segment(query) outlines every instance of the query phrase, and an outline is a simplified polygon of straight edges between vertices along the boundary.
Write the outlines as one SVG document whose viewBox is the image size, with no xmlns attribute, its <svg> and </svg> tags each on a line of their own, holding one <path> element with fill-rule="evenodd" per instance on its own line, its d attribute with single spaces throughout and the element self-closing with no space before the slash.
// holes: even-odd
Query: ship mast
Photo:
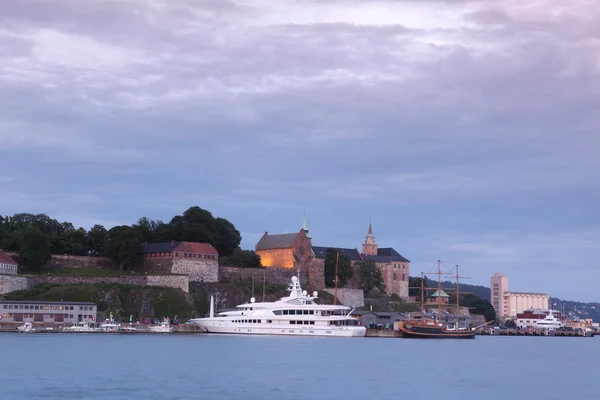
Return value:
<svg viewBox="0 0 600 400">
<path fill-rule="evenodd" d="M 338 268 L 339 256 L 339 252 L 337 252 L 336 255 L 335 275 L 335 280 L 334 299 L 334 305 L 336 305 L 337 298 L 338 280 Z"/>
<path fill-rule="evenodd" d="M 456 276 L 453 278 L 456 278 L 456 309 L 455 313 L 456 317 L 456 328 L 458 331 L 459 327 L 459 323 L 460 301 L 460 295 L 459 278 L 466 279 L 470 279 L 470 277 L 466 276 L 465 277 L 459 276 L 459 265 L 457 264 L 455 268 L 456 268 Z"/>
</svg>

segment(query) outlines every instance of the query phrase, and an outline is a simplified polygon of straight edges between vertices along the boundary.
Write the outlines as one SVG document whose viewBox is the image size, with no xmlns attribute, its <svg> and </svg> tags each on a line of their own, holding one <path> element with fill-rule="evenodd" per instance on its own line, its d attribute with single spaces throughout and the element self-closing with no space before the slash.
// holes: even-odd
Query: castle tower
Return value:
<svg viewBox="0 0 600 400">
<path fill-rule="evenodd" d="M 376 256 L 378 253 L 378 245 L 375 241 L 375 236 L 373 235 L 372 226 L 370 222 L 369 224 L 369 228 L 368 233 L 366 236 L 365 241 L 362 246 L 362 252 L 364 255 L 371 256 Z"/>
</svg>

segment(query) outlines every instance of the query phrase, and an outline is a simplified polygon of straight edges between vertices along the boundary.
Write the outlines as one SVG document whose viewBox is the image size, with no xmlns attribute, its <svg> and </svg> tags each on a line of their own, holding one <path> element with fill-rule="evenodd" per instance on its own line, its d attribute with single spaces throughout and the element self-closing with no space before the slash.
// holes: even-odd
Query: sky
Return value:
<svg viewBox="0 0 600 400">
<path fill-rule="evenodd" d="M 133 224 L 141 217 L 167 221 L 194 205 L 230 220 L 243 233 L 242 248 L 253 249 L 262 234 L 299 231 L 305 211 L 314 246 L 361 247 L 370 219 L 380 247 L 393 247 L 411 261 L 411 275 L 431 271 L 437 259 L 450 268 L 458 264 L 471 283 L 489 286 L 490 275 L 498 271 L 509 276 L 509 290 L 541 292 L 570 300 L 599 301 L 600 209 L 600 0 L 133 0 L 1 0 L 0 13 L 0 214 L 43 213 L 79 226 Z"/>
</svg>

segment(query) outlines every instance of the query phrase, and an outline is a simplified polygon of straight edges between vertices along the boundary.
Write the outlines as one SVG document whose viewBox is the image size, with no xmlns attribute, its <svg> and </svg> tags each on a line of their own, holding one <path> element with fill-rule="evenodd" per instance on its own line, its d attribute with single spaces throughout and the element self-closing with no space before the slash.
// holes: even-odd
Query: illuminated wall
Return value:
<svg viewBox="0 0 600 400">
<path fill-rule="evenodd" d="M 280 249 L 258 250 L 256 252 L 261 258 L 261 262 L 264 267 L 271 267 L 294 268 L 294 263 L 293 250 L 291 247 L 286 249 Z"/>
</svg>

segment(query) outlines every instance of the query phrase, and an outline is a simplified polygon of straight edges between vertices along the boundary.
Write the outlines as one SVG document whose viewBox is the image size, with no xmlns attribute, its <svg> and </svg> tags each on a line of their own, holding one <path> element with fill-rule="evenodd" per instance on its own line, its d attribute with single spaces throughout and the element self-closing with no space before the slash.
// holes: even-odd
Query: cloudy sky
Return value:
<svg viewBox="0 0 600 400">
<path fill-rule="evenodd" d="M 232 221 L 243 234 L 243 248 L 253 248 L 263 232 L 278 233 L 300 230 L 305 205 L 314 245 L 360 247 L 371 217 L 379 245 L 392 246 L 411 261 L 411 276 L 430 269 L 438 258 L 450 267 L 459 263 L 473 284 L 488 284 L 493 271 L 508 274 L 511 290 L 547 292 L 554 296 L 599 302 L 600 230 L 600 0 L 127 0 L 1 0 L 0 15 L 0 215 L 21 212 L 44 213 L 82 226 L 132 224 L 141 216 L 166 220 L 196 204 Z"/>
</svg>

